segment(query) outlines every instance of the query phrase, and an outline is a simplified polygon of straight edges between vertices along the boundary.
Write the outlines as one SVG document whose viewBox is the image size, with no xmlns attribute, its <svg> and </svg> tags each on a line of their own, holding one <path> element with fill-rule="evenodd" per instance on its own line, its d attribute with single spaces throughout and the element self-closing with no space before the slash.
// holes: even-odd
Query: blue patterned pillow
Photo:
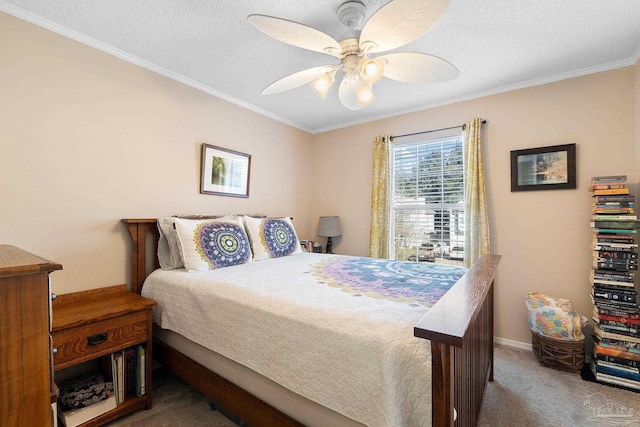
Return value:
<svg viewBox="0 0 640 427">
<path fill-rule="evenodd" d="M 241 219 L 233 220 L 198 220 L 176 219 L 175 223 L 183 254 L 185 267 L 188 272 L 215 269 L 246 263 L 252 260 L 250 244 Z"/>
<path fill-rule="evenodd" d="M 294 228 L 290 218 L 266 218 L 262 219 L 245 216 L 244 220 L 249 236 L 251 243 L 254 261 L 285 256 L 302 252 L 301 247 Z"/>
</svg>

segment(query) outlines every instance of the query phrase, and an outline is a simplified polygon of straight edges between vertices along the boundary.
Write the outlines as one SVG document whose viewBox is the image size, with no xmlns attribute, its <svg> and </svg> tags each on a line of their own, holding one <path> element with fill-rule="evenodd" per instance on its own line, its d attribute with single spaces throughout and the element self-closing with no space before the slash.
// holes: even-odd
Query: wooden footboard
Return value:
<svg viewBox="0 0 640 427">
<path fill-rule="evenodd" d="M 493 328 L 493 281 L 500 255 L 485 255 L 445 294 L 414 327 L 414 336 L 431 340 L 432 362 L 432 396 L 433 426 L 476 426 L 487 381 L 493 381 Z"/>
<path fill-rule="evenodd" d="M 484 255 L 414 327 L 414 336 L 431 340 L 432 362 L 432 390 L 433 426 L 476 426 L 487 381 L 493 381 L 493 281 L 500 255 Z M 254 426 L 299 426 L 300 424 L 226 380 L 172 349 L 167 348 L 156 353 L 162 356 L 163 363 L 188 382 L 212 399 L 228 409 L 239 411 L 235 415 Z M 158 266 L 156 257 L 158 234 L 156 219 L 124 219 L 132 239 L 131 257 L 132 283 L 132 292 L 141 293 L 143 283 L 149 272 Z M 220 399 L 233 399 L 223 403 Z"/>
</svg>

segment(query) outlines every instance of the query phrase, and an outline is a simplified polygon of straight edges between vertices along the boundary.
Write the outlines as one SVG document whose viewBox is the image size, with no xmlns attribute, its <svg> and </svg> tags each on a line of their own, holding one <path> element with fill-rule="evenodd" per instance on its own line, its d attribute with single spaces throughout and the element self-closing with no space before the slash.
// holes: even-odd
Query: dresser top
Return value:
<svg viewBox="0 0 640 427">
<path fill-rule="evenodd" d="M 62 265 L 50 261 L 11 245 L 0 245 L 0 277 L 5 277 L 43 272 L 48 272 L 62 269 Z"/>
</svg>

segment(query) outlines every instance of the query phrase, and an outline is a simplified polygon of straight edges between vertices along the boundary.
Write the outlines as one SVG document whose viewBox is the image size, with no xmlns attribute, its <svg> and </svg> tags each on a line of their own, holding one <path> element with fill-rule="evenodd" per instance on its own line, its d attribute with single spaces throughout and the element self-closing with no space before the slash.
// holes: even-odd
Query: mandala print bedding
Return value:
<svg viewBox="0 0 640 427">
<path fill-rule="evenodd" d="M 356 296 L 364 296 L 376 298 L 382 298 L 401 303 L 407 303 L 413 306 L 422 305 L 429 307 L 436 303 L 461 276 L 465 270 L 460 268 L 439 264 L 423 264 L 355 257 L 335 257 L 320 261 L 311 267 L 312 274 L 319 280 L 319 284 L 326 283 L 333 287 L 339 288 Z"/>
<path fill-rule="evenodd" d="M 412 263 L 322 254 L 302 253 L 203 272 L 189 273 L 178 270 L 156 270 L 145 283 L 142 293 L 160 304 L 154 311 L 154 322 L 248 367 L 296 393 L 368 426 L 426 426 L 431 424 L 430 350 L 428 341 L 413 337 L 413 327 L 429 309 L 465 272 L 464 268 L 432 264 Z"/>
</svg>

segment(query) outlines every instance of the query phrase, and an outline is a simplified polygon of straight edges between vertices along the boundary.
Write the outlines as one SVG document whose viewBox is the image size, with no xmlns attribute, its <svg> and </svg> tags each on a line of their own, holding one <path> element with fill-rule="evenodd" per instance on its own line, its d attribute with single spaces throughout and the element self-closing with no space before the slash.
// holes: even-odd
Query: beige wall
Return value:
<svg viewBox="0 0 640 427">
<path fill-rule="evenodd" d="M 532 289 L 572 299 L 583 314 L 590 311 L 588 292 L 590 195 L 587 188 L 591 175 L 628 173 L 637 189 L 640 178 L 640 65 L 441 107 L 312 136 L 0 12 L 0 236 L 0 243 L 13 244 L 63 264 L 65 270 L 54 274 L 54 291 L 59 293 L 129 282 L 127 264 L 128 237 L 120 217 L 154 217 L 179 213 L 261 212 L 273 215 L 292 215 L 301 238 L 315 239 L 318 215 L 340 215 L 345 235 L 335 241 L 336 253 L 359 255 L 367 254 L 370 196 L 371 140 L 380 133 L 402 134 L 460 124 L 478 115 L 488 120 L 483 136 L 493 251 L 503 255 L 497 278 L 497 337 L 529 342 L 522 294 Z M 509 150 L 574 142 L 578 144 L 578 190 L 510 193 Z M 251 197 L 246 199 L 199 195 L 199 163 L 201 142 L 252 154 Z"/>
<path fill-rule="evenodd" d="M 0 231 L 0 243 L 15 245 L 62 264 L 65 269 L 52 275 L 54 292 L 60 293 L 130 282 L 126 258 L 129 239 L 121 218 L 162 216 L 180 213 L 264 213 L 272 215 L 291 215 L 300 234 L 306 237 L 311 231 L 310 212 L 312 199 L 307 184 L 311 161 L 311 135 L 244 109 L 89 47 L 7 15 L 0 12 Z M 202 142 L 252 154 L 250 195 L 249 199 L 199 194 L 200 147 Z"/>
<path fill-rule="evenodd" d="M 635 106 L 638 96 L 633 88 L 639 74 L 637 66 L 510 92 L 316 135 L 313 142 L 316 175 L 323 178 L 315 187 L 315 214 L 336 214 L 343 220 L 344 237 L 334 250 L 338 253 L 367 255 L 370 192 L 371 146 L 374 134 L 403 134 L 461 124 L 477 115 L 489 121 L 483 132 L 485 166 L 493 253 L 502 254 L 496 284 L 496 336 L 515 341 L 530 342 L 523 297 L 526 292 L 534 290 L 573 300 L 577 309 L 588 316 L 591 311 L 588 276 L 591 253 L 589 247 L 591 236 L 589 226 L 591 195 L 588 191 L 590 178 L 597 175 L 625 173 L 638 180 L 636 117 Z M 511 193 L 510 188 L 510 150 L 568 143 L 577 143 L 578 189 Z"/>
</svg>

